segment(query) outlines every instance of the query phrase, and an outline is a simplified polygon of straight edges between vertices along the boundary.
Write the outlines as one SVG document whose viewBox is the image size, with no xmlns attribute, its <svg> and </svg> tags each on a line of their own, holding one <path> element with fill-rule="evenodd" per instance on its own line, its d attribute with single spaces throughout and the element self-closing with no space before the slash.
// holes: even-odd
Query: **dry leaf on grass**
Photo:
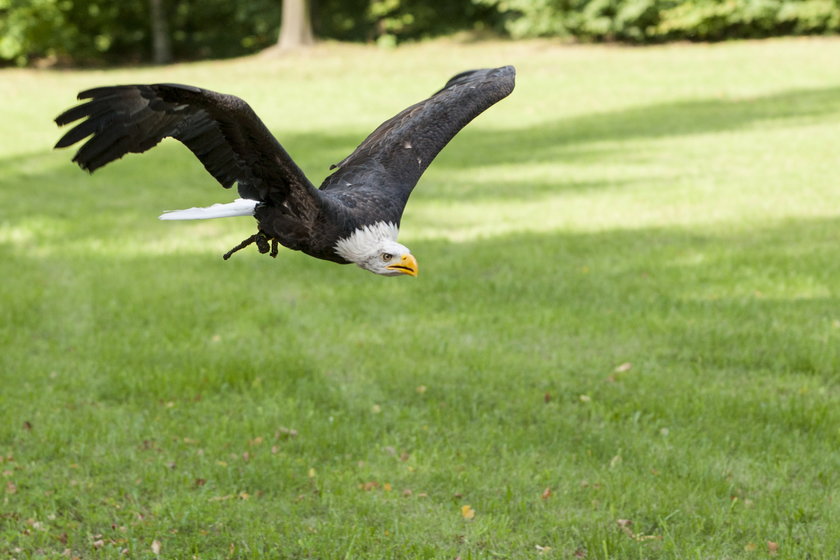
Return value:
<svg viewBox="0 0 840 560">
<path fill-rule="evenodd" d="M 626 519 L 619 519 L 615 522 L 627 536 L 638 542 L 641 542 L 653 540 L 661 540 L 663 537 L 659 535 L 646 535 L 634 533 L 631 528 L 633 521 Z"/>
<path fill-rule="evenodd" d="M 229 494 L 231 495 L 218 496 L 209 498 L 208 501 L 212 502 L 229 500 L 235 497 L 235 495 Z"/>
<path fill-rule="evenodd" d="M 161 545 L 160 541 L 156 540 L 154 540 L 151 545 L 151 549 L 154 555 L 160 555 Z"/>
<path fill-rule="evenodd" d="M 279 427 L 274 435 L 275 439 L 288 438 L 293 438 L 298 436 L 298 432 L 297 430 L 285 427 Z"/>
<path fill-rule="evenodd" d="M 634 534 L 630 528 L 632 525 L 632 521 L 627 519 L 617 519 L 616 523 L 621 529 L 626 534 L 632 538 Z"/>
<path fill-rule="evenodd" d="M 613 373 L 608 376 L 606 380 L 612 383 L 616 382 L 620 375 L 629 371 L 632 369 L 632 363 L 626 362 L 621 364 L 614 368 Z"/>
<path fill-rule="evenodd" d="M 475 516 L 476 512 L 470 505 L 465 505 L 461 507 L 461 514 L 465 520 L 472 520 Z"/>
</svg>

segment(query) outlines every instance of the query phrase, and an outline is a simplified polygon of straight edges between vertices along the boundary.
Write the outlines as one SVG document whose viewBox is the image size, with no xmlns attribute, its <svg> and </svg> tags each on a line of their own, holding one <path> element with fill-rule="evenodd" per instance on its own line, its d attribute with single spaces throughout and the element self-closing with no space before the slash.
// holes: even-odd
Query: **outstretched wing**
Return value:
<svg viewBox="0 0 840 560">
<path fill-rule="evenodd" d="M 411 192 L 422 174 L 443 147 L 468 123 L 485 110 L 511 93 L 514 87 L 515 70 L 511 65 L 502 68 L 474 70 L 461 73 L 450 79 L 444 87 L 429 98 L 407 108 L 378 127 L 346 158 L 337 165 L 338 171 L 327 177 L 321 186 L 321 190 L 344 191 L 350 196 L 355 191 L 380 200 L 386 194 L 389 201 L 397 202 L 400 215 Z"/>
<path fill-rule="evenodd" d="M 68 147 L 90 136 L 72 159 L 82 168 L 92 172 L 130 152 L 141 153 L 155 146 L 165 137 L 173 137 L 185 144 L 198 158 L 210 174 L 226 189 L 237 183 L 241 197 L 280 204 L 287 202 L 310 205 L 317 192 L 297 165 L 247 104 L 237 97 L 179 84 L 154 84 L 101 87 L 81 92 L 77 98 L 90 100 L 68 110 L 54 120 L 59 126 L 87 118 L 66 133 L 56 144 L 56 148 Z"/>
</svg>

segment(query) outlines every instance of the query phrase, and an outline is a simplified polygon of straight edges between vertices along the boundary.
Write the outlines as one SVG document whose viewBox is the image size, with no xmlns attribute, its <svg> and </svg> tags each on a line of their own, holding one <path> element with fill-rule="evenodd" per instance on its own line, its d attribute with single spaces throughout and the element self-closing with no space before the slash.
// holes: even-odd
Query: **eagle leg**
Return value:
<svg viewBox="0 0 840 560">
<path fill-rule="evenodd" d="M 223 255 L 223 259 L 227 260 L 235 253 L 245 248 L 254 243 L 258 244 L 258 249 L 262 254 L 269 251 L 265 235 L 261 232 L 259 232 L 251 236 L 241 242 Z"/>
<path fill-rule="evenodd" d="M 270 238 L 264 233 L 260 231 L 244 240 L 223 255 L 223 259 L 227 260 L 235 253 L 247 247 L 252 244 L 256 244 L 259 252 L 263 254 L 269 253 L 271 257 L 275 258 L 278 254 L 278 240 L 275 238 Z"/>
</svg>

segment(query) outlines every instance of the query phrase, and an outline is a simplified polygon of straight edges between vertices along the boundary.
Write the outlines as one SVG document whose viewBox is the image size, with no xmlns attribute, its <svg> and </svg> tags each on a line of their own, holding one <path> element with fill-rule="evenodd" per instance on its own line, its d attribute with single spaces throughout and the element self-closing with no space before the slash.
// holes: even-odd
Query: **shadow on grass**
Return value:
<svg viewBox="0 0 840 560">
<path fill-rule="evenodd" d="M 665 361 L 682 370 L 697 368 L 737 372 L 762 371 L 828 376 L 840 366 L 840 295 L 835 282 L 840 270 L 835 246 L 840 219 L 795 221 L 748 233 L 715 236 L 660 229 L 579 233 L 520 234 L 464 243 L 418 241 L 413 249 L 425 265 L 420 279 L 379 279 L 352 266 L 341 267 L 284 251 L 276 261 L 247 251 L 228 263 L 209 253 L 144 255 L 142 248 L 130 255 L 62 255 L 61 247 L 41 257 L 28 253 L 27 247 L 8 242 L 1 245 L 4 268 L 15 273 L 4 282 L 2 294 L 10 359 L 18 371 L 48 368 L 71 377 L 94 378 L 100 399 L 161 399 L 252 390 L 261 383 L 283 393 L 299 393 L 301 383 L 327 400 L 345 398 L 329 387 L 331 375 L 363 385 L 393 383 L 401 375 L 414 376 L 439 371 L 456 378 L 480 371 L 506 386 L 506 372 L 528 371 L 527 377 L 578 375 L 563 364 L 600 370 L 625 361 Z M 73 243 L 57 238 L 42 243 Z"/>
</svg>

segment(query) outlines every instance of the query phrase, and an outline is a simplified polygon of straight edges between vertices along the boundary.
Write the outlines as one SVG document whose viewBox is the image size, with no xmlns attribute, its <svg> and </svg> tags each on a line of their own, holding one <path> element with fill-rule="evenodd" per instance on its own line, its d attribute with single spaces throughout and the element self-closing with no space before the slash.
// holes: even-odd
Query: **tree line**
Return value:
<svg viewBox="0 0 840 560">
<path fill-rule="evenodd" d="M 307 7 L 307 19 L 287 15 L 286 27 L 322 39 L 359 42 L 376 42 L 386 46 L 465 30 L 487 32 L 512 38 L 553 37 L 592 42 L 613 41 L 641 44 L 680 40 L 707 41 L 787 35 L 824 34 L 840 32 L 840 0 L 355 0 L 284 0 Z M 39 60 L 72 64 L 116 64 L 229 57 L 256 52 L 277 43 L 283 12 L 283 0 L 37 0 L 0 0 L 0 64 L 28 65 Z"/>
</svg>

